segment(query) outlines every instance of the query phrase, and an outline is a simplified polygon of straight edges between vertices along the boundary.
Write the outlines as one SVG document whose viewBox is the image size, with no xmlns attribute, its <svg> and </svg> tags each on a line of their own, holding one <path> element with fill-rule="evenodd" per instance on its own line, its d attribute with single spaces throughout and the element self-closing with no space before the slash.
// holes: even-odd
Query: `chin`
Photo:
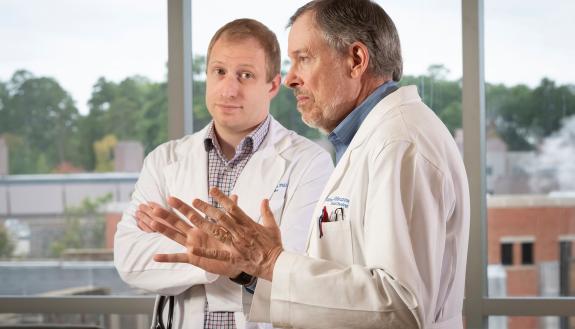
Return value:
<svg viewBox="0 0 575 329">
<path fill-rule="evenodd" d="M 308 126 L 315 129 L 319 130 L 322 134 L 327 135 L 331 132 L 329 129 L 323 126 L 322 127 L 321 120 L 316 120 L 308 118 L 302 115 L 302 121 Z"/>
</svg>

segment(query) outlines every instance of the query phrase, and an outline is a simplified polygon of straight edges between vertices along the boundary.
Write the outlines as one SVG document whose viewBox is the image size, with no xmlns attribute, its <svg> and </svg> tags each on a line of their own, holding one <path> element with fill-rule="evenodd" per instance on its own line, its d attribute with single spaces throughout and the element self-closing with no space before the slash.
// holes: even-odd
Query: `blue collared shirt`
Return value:
<svg viewBox="0 0 575 329">
<path fill-rule="evenodd" d="M 380 86 L 375 90 L 356 108 L 341 122 L 338 125 L 328 136 L 328 138 L 335 148 L 336 154 L 335 159 L 337 164 L 347 149 L 362 123 L 367 116 L 375 106 L 379 102 L 388 95 L 397 90 L 397 83 L 394 81 L 388 81 Z"/>
</svg>

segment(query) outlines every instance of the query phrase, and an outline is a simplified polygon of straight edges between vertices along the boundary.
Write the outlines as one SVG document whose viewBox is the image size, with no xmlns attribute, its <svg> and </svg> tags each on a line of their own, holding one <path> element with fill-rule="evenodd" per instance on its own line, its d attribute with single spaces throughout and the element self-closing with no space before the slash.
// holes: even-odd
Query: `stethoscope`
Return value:
<svg viewBox="0 0 575 329">
<path fill-rule="evenodd" d="M 172 329 L 172 324 L 174 308 L 174 296 L 158 296 L 155 309 L 155 326 L 152 327 L 155 329 Z M 168 309 L 168 315 L 167 324 L 164 324 L 163 317 L 163 312 L 166 304 L 169 304 Z"/>
</svg>

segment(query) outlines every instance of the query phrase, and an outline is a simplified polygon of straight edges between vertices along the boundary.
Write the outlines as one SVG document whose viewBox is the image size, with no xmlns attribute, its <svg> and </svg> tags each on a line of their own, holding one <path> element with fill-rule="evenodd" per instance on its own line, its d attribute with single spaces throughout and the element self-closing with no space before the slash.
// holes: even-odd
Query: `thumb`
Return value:
<svg viewBox="0 0 575 329">
<path fill-rule="evenodd" d="M 263 199 L 261 205 L 262 223 L 264 227 L 271 228 L 276 228 L 278 227 L 273 214 L 269 206 L 269 200 L 267 199 Z"/>
<path fill-rule="evenodd" d="M 238 195 L 234 194 L 230 196 L 230 198 L 235 205 L 239 204 L 238 203 Z"/>
</svg>

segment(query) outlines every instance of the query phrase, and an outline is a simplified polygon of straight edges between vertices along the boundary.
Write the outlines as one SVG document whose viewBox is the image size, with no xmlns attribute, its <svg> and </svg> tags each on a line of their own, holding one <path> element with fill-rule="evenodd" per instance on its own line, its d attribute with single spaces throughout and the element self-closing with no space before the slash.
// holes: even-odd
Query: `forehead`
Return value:
<svg viewBox="0 0 575 329">
<path fill-rule="evenodd" d="M 238 39 L 234 39 L 224 36 L 223 36 L 215 42 L 210 54 L 209 63 L 216 62 L 243 65 L 241 64 L 256 66 L 265 65 L 265 51 L 258 41 L 254 38 L 250 37 Z"/>
<path fill-rule="evenodd" d="M 288 54 L 290 55 L 307 50 L 322 48 L 326 46 L 325 41 L 315 23 L 312 12 L 306 12 L 296 19 L 290 30 L 288 38 Z"/>
</svg>

